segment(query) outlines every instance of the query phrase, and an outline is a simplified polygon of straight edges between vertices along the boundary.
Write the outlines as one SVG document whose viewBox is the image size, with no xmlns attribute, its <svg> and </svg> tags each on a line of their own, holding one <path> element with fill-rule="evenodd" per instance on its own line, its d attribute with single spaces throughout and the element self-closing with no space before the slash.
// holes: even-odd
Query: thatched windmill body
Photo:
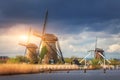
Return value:
<svg viewBox="0 0 120 80">
<path fill-rule="evenodd" d="M 26 47 L 25 56 L 29 59 L 31 63 L 37 63 L 38 61 L 38 56 L 37 49 L 38 47 L 33 43 L 24 44 L 26 43 L 21 43 L 19 44 Z"/>
<path fill-rule="evenodd" d="M 59 43 L 57 36 L 56 36 L 53 34 L 49 34 L 45 32 L 46 28 L 46 24 L 48 15 L 48 11 L 47 10 L 45 17 L 45 19 L 43 27 L 42 34 L 36 33 L 34 33 L 34 35 L 40 38 L 41 38 L 40 44 L 39 47 L 40 51 L 38 52 L 40 53 L 39 56 L 41 58 L 41 62 L 45 63 L 46 64 L 52 63 L 56 63 L 60 61 L 64 63 L 65 63 L 64 60 L 62 53 L 60 48 Z"/>
</svg>

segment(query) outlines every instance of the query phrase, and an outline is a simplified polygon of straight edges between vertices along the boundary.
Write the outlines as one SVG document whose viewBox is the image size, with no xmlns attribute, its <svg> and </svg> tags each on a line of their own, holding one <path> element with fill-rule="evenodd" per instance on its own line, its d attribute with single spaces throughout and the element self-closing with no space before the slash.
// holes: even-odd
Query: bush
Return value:
<svg viewBox="0 0 120 80">
<path fill-rule="evenodd" d="M 20 63 L 20 60 L 15 58 L 11 58 L 7 60 L 7 63 Z"/>
<path fill-rule="evenodd" d="M 25 62 L 28 63 L 29 61 L 26 57 L 22 56 L 16 56 L 16 59 L 20 61 L 21 63 Z"/>
<path fill-rule="evenodd" d="M 9 58 L 7 61 L 7 63 L 22 63 L 29 62 L 29 61 L 26 57 L 22 56 L 17 56 L 14 58 Z"/>
<path fill-rule="evenodd" d="M 120 65 L 120 61 L 116 59 L 114 59 L 110 60 L 111 63 L 109 64 L 114 65 Z"/>
<path fill-rule="evenodd" d="M 71 58 L 64 58 L 65 62 L 67 63 L 71 63 L 72 62 Z"/>
<path fill-rule="evenodd" d="M 91 64 L 95 66 L 96 64 L 97 66 L 100 60 L 98 59 L 92 59 L 91 61 L 92 63 Z"/>
<path fill-rule="evenodd" d="M 100 69 L 101 67 L 99 63 L 100 59 L 92 59 L 91 62 L 92 69 Z"/>
</svg>

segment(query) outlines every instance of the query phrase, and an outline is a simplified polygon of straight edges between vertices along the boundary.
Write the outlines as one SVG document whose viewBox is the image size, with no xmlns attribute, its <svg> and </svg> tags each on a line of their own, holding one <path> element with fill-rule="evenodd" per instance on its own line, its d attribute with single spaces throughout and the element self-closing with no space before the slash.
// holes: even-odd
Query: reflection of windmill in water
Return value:
<svg viewBox="0 0 120 80">
<path fill-rule="evenodd" d="M 96 37 L 96 43 L 95 43 L 95 59 L 103 59 L 103 57 L 102 56 L 104 56 L 104 50 L 100 48 L 97 48 L 97 37 Z M 101 56 L 101 55 L 103 55 Z"/>
<path fill-rule="evenodd" d="M 40 38 L 41 38 L 40 45 L 39 46 L 39 50 L 40 48 L 39 53 L 40 53 L 39 56 L 41 59 L 41 61 L 44 61 L 42 62 L 48 64 L 51 63 L 56 63 L 60 61 L 61 62 L 65 63 L 64 60 L 62 53 L 60 48 L 58 39 L 54 34 L 50 34 L 45 32 L 46 28 L 46 24 L 48 15 L 48 11 L 47 10 L 45 17 L 44 25 L 43 26 L 42 34 L 34 33 L 34 35 Z"/>
<path fill-rule="evenodd" d="M 35 43 L 30 43 L 29 39 L 30 41 L 31 28 L 31 26 L 28 33 L 28 38 L 26 43 L 18 43 L 21 45 L 26 47 L 24 55 L 29 59 L 31 63 L 37 63 L 39 61 L 37 60 L 38 54 L 36 49 L 38 48 L 37 45 L 33 44 Z"/>
</svg>

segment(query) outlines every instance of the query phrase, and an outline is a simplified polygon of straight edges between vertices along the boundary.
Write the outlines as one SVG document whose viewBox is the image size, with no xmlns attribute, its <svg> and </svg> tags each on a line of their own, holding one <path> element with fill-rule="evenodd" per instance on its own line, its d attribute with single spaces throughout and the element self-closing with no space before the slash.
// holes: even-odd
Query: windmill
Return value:
<svg viewBox="0 0 120 80">
<path fill-rule="evenodd" d="M 60 48 L 59 42 L 57 36 L 56 36 L 53 34 L 46 33 L 46 26 L 48 14 L 48 11 L 46 11 L 46 13 L 43 27 L 42 34 L 41 34 L 34 32 L 34 35 L 40 38 L 41 38 L 41 40 L 39 46 L 39 54 L 40 52 L 39 56 L 41 60 L 41 62 L 47 64 L 52 63 L 56 63 L 60 61 L 63 63 L 65 63 L 62 53 L 61 49 Z"/>
<path fill-rule="evenodd" d="M 105 56 L 104 55 L 104 50 L 100 48 L 97 48 L 97 36 L 96 38 L 95 49 L 94 54 L 95 52 L 95 59 L 103 59 L 103 57 L 101 55 Z"/>
<path fill-rule="evenodd" d="M 96 38 L 95 51 L 94 50 L 95 54 L 95 59 L 103 59 L 104 60 L 103 65 L 104 65 L 103 67 L 104 69 L 106 64 L 105 61 L 109 62 L 107 63 L 112 63 L 107 59 L 106 58 L 104 54 L 104 50 L 100 48 L 97 48 L 97 36 Z"/>
<path fill-rule="evenodd" d="M 37 47 L 38 49 L 37 45 L 33 44 L 35 43 L 30 43 L 29 39 L 30 41 L 31 28 L 31 26 L 28 33 L 28 38 L 26 43 L 19 43 L 19 45 L 24 46 L 26 47 L 24 55 L 25 56 L 29 59 L 31 63 L 37 63 L 38 62 L 37 57 L 38 56 L 37 51 Z"/>
</svg>

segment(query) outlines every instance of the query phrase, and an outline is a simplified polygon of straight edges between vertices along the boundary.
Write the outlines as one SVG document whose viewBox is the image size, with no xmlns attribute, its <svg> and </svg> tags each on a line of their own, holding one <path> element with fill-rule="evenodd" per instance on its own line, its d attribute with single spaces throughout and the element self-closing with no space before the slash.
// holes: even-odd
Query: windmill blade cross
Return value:
<svg viewBox="0 0 120 80">
<path fill-rule="evenodd" d="M 65 63 L 62 52 L 60 46 L 59 41 L 57 41 L 57 44 L 60 55 L 61 58 L 63 63 Z"/>
<path fill-rule="evenodd" d="M 27 42 L 28 44 L 30 40 L 31 30 L 31 26 L 29 29 L 28 36 Z"/>
<path fill-rule="evenodd" d="M 40 52 L 40 48 L 42 43 L 42 37 L 45 33 L 46 26 L 48 15 L 48 11 L 47 9 L 45 16 L 45 18 L 43 26 L 42 35 L 40 36 L 41 35 L 36 35 L 40 37 L 41 37 L 41 40 L 39 44 L 39 48 L 37 49 L 39 49 L 38 52 L 39 54 Z"/>
<path fill-rule="evenodd" d="M 101 53 L 97 53 L 100 55 L 109 63 L 112 63 L 107 59 L 101 54 Z"/>
<path fill-rule="evenodd" d="M 43 27 L 42 35 L 46 34 L 45 33 L 46 26 L 48 15 L 48 11 L 47 9 L 44 22 Z"/>
<path fill-rule="evenodd" d="M 28 36 L 27 44 L 28 44 L 30 40 L 31 30 L 31 26 L 29 29 Z M 27 51 L 27 46 L 25 49 L 24 57 Z"/>
<path fill-rule="evenodd" d="M 42 35 L 34 31 L 33 34 L 34 36 L 42 38 Z"/>
<path fill-rule="evenodd" d="M 96 50 L 97 46 L 97 38 L 96 36 L 95 48 Z"/>
</svg>

